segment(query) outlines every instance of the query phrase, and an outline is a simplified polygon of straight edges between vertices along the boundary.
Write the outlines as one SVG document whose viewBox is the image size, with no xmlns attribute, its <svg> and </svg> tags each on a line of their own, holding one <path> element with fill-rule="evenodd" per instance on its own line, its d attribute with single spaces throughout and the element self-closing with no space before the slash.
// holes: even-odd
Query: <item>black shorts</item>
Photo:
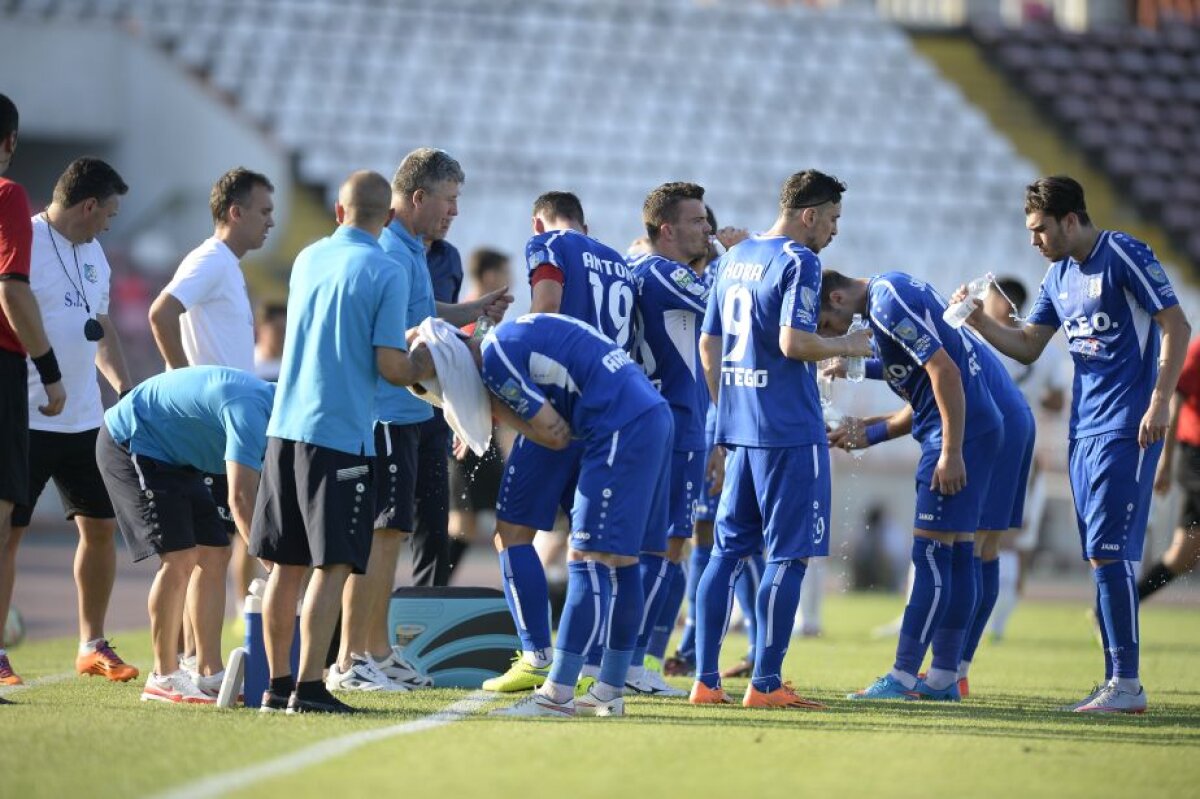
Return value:
<svg viewBox="0 0 1200 799">
<path fill-rule="evenodd" d="M 1200 523 L 1200 448 L 1179 442 L 1177 451 L 1176 479 L 1184 494 L 1177 527 L 1187 530 Z"/>
<path fill-rule="evenodd" d="M 421 434 L 421 423 L 407 424 L 376 422 L 374 428 L 376 454 L 374 462 L 374 529 L 389 529 L 412 533 L 415 528 L 415 499 L 418 469 L 418 456 Z"/>
<path fill-rule="evenodd" d="M 167 464 L 145 456 L 132 454 L 126 447 L 114 442 L 106 427 L 102 427 L 97 437 L 95 457 L 114 508 L 119 527 L 135 562 L 153 555 L 185 550 L 198 546 L 224 547 L 229 545 L 229 537 L 220 519 L 211 493 L 204 484 L 202 473 L 194 469 Z"/>
<path fill-rule="evenodd" d="M 249 550 L 251 555 L 279 564 L 305 566 L 351 565 L 355 573 L 365 574 L 372 541 L 371 457 L 342 452 L 302 442 L 269 437 L 253 520 Z"/>
<path fill-rule="evenodd" d="M 27 364 L 25 356 L 0 348 L 0 443 L 0 499 L 17 504 L 25 504 L 30 502 L 29 457 L 28 432 L 29 428 L 27 375 Z"/>
<path fill-rule="evenodd" d="M 96 461 L 97 429 L 74 433 L 67 433 L 33 430 L 29 432 L 29 459 L 30 491 L 29 504 L 17 504 L 12 515 L 13 527 L 27 527 L 30 523 L 34 507 L 50 479 L 54 480 L 68 519 L 73 520 L 77 516 L 100 519 L 113 519 L 115 514 Z"/>
<path fill-rule="evenodd" d="M 450 496 L 451 506 L 455 511 L 468 512 L 495 511 L 503 470 L 503 460 L 493 442 L 483 456 L 477 456 L 470 451 L 462 461 L 450 457 Z"/>
<path fill-rule="evenodd" d="M 218 514 L 227 532 L 232 536 L 237 534 L 236 525 L 232 515 L 228 500 L 228 480 L 226 474 L 204 473 L 203 482 L 212 495 L 213 500 L 217 507 Z"/>
</svg>

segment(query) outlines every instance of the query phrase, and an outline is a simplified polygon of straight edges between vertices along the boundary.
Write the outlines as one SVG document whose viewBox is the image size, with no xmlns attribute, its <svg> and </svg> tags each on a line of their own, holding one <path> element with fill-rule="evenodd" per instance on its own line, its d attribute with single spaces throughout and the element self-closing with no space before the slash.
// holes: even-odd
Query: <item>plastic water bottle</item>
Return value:
<svg viewBox="0 0 1200 799">
<path fill-rule="evenodd" d="M 711 249 L 718 258 L 723 255 L 728 251 L 716 235 L 711 235 L 709 239 Z"/>
<path fill-rule="evenodd" d="M 967 297 L 960 301 L 950 305 L 943 314 L 943 320 L 953 328 L 957 329 L 962 327 L 966 320 L 988 293 L 994 279 L 993 274 L 989 272 L 984 277 L 973 280 L 967 285 Z"/>
<path fill-rule="evenodd" d="M 476 321 L 471 337 L 471 341 L 481 341 L 487 334 L 491 330 L 495 327 L 495 323 L 486 315 L 481 315 Z"/>
<path fill-rule="evenodd" d="M 848 382 L 858 383 L 863 381 L 865 377 L 865 357 L 861 356 L 846 357 L 846 378 Z M 847 333 L 851 334 L 868 328 L 868 323 L 862 318 L 861 314 L 854 314 L 852 321 Z"/>
</svg>

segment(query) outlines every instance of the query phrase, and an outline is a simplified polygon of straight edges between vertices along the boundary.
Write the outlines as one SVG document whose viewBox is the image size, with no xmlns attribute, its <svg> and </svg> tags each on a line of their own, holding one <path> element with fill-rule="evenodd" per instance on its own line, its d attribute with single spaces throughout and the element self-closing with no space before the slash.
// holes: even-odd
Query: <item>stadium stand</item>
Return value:
<svg viewBox="0 0 1200 799">
<path fill-rule="evenodd" d="M 637 212 L 647 189 L 664 180 L 687 179 L 704 184 L 722 222 L 758 226 L 773 218 L 776 189 L 788 173 L 811 164 L 838 175 L 850 185 L 841 234 L 827 260 L 856 272 L 897 266 L 945 284 L 992 269 L 1038 278 L 1044 268 L 1024 238 L 1020 213 L 1021 190 L 1035 171 L 961 94 L 916 52 L 902 31 L 867 8 L 771 8 L 764 4 L 703 5 L 687 0 L 467 0 L 376 2 L 369 0 L 17 0 L 9 12 L 35 18 L 108 18 L 164 47 L 183 67 L 203 77 L 295 154 L 301 181 L 330 188 L 353 168 L 370 167 L 389 175 L 405 151 L 431 143 L 453 152 L 468 170 L 470 208 L 455 225 L 455 240 L 465 247 L 482 242 L 519 247 L 524 228 L 497 242 L 497 221 L 521 221 L 531 198 L 549 187 L 571 188 L 584 199 L 593 232 L 621 246 L 640 232 Z M 520 208 L 519 216 L 496 210 L 502 203 Z"/>
<path fill-rule="evenodd" d="M 1157 30 L 1139 28 L 1073 33 L 1039 25 L 1017 29 L 975 28 L 975 37 L 1012 80 L 1040 103 L 1125 193 L 1139 211 L 1160 223 L 1193 264 L 1200 264 L 1200 234 L 1195 225 L 1200 216 L 1200 160 L 1196 156 L 1200 137 L 1200 28 L 1177 24 Z"/>
</svg>

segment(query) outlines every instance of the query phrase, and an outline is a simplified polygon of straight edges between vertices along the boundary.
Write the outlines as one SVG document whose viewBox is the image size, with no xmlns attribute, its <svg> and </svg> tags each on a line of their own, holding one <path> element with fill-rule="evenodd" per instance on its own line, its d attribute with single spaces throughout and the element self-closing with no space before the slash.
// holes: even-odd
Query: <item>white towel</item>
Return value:
<svg viewBox="0 0 1200 799">
<path fill-rule="evenodd" d="M 473 358 L 458 329 L 443 320 L 431 317 L 423 321 L 418 328 L 419 332 L 413 343 L 424 342 L 429 349 L 434 362 L 436 377 L 419 383 L 426 393 L 413 392 L 416 396 L 443 409 L 447 422 L 455 433 L 479 457 L 487 451 L 491 439 L 492 419 L 489 397 Z"/>
</svg>

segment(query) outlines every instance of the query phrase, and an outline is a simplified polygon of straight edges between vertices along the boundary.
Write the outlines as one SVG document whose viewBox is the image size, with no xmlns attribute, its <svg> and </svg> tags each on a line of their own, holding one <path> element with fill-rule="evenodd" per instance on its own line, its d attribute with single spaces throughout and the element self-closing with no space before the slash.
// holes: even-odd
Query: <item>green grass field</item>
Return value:
<svg viewBox="0 0 1200 799">
<path fill-rule="evenodd" d="M 82 796 L 139 797 L 192 788 L 174 795 L 499 797 L 520 795 L 652 797 L 868 796 L 1133 797 L 1196 795 L 1200 754 L 1200 609 L 1147 605 L 1142 614 L 1142 670 L 1151 708 L 1145 717 L 1083 717 L 1054 711 L 1055 706 L 1081 697 L 1101 675 L 1101 654 L 1079 605 L 1026 603 L 1018 610 L 1005 642 L 981 646 L 972 677 L 972 697 L 959 705 L 915 703 L 864 706 L 843 699 L 889 667 L 894 642 L 872 640 L 868 631 L 898 611 L 896 597 L 836 596 L 827 601 L 825 638 L 794 642 L 784 671 L 802 693 L 829 703 L 829 712 L 748 711 L 738 707 L 693 708 L 681 700 L 632 699 L 625 719 L 498 721 L 483 714 L 503 700 L 489 698 L 442 725 L 415 723 L 468 696 L 466 691 L 436 690 L 401 697 L 357 699 L 371 711 L 351 718 L 297 717 L 139 703 L 140 681 L 122 686 L 73 677 L 53 681 L 72 665 L 74 641 L 29 642 L 11 653 L 25 680 L 48 680 L 8 695 L 16 704 L 0 708 L 0 796 Z M 148 663 L 149 640 L 145 633 L 120 637 L 120 651 L 138 666 Z M 732 660 L 740 655 L 745 639 L 730 637 L 724 654 Z M 217 775 L 228 775 L 226 783 L 197 783 Z M 352 735 L 340 752 L 329 742 Z M 744 681 L 728 686 L 740 694 Z"/>
</svg>

